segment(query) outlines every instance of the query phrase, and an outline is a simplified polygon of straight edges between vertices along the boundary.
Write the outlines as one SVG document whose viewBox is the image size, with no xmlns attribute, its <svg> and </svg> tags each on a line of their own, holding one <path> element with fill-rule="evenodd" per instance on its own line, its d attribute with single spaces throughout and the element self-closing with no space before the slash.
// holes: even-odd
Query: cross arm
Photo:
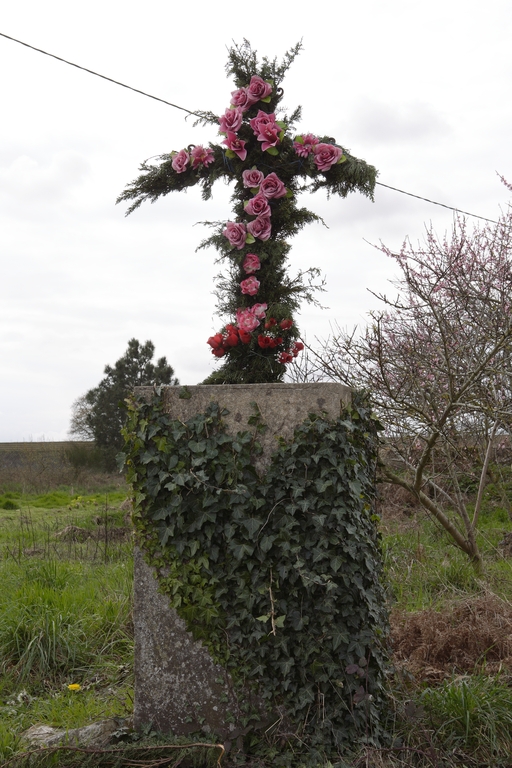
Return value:
<svg viewBox="0 0 512 768">
<path fill-rule="evenodd" d="M 233 175 L 232 171 L 225 161 L 224 152 L 220 146 L 210 145 L 214 158 L 213 162 L 207 166 L 203 164 L 194 169 L 190 164 L 181 172 L 177 172 L 172 165 L 174 154 L 165 154 L 156 158 L 160 162 L 152 163 L 144 160 L 139 169 L 142 173 L 128 185 L 118 198 L 115 203 L 127 201 L 131 203 L 125 215 L 129 215 L 145 201 L 155 202 L 159 198 L 175 191 L 182 191 L 199 183 L 202 187 L 202 196 L 204 200 L 210 199 L 212 187 L 217 179 Z"/>
<path fill-rule="evenodd" d="M 356 191 L 374 201 L 374 190 L 378 173 L 377 169 L 363 160 L 355 157 L 344 149 L 343 153 L 344 161 L 334 165 L 325 174 L 309 163 L 303 174 L 312 180 L 307 184 L 307 188 L 311 193 L 323 188 L 327 190 L 328 195 L 335 194 L 345 198 L 350 193 Z M 337 145 L 332 138 L 324 137 L 318 140 L 323 143 Z"/>
</svg>

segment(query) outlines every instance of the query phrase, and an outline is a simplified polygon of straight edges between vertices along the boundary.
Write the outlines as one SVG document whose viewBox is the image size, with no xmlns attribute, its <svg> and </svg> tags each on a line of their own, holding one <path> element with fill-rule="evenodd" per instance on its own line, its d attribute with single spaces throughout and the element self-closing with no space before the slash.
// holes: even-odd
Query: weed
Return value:
<svg viewBox="0 0 512 768">
<path fill-rule="evenodd" d="M 427 688 L 420 698 L 435 731 L 433 737 L 443 743 L 445 750 L 466 750 L 485 760 L 507 757 L 512 753 L 512 691 L 508 685 L 500 680 L 478 675 L 455 678 L 436 688 Z"/>
</svg>

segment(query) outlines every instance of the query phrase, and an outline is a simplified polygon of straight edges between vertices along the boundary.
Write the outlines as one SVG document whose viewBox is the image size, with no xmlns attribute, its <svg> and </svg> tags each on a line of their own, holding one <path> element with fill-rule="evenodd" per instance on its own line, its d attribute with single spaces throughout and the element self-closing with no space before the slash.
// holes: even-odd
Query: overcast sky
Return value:
<svg viewBox="0 0 512 768">
<path fill-rule="evenodd" d="M 155 342 L 157 356 L 167 356 L 182 384 L 198 384 L 216 365 L 205 340 L 220 327 L 213 294 L 216 251 L 194 251 L 209 231 L 195 222 L 230 219 L 229 188 L 219 183 L 210 202 L 202 203 L 199 189 L 167 196 L 125 218 L 125 207 L 114 202 L 144 159 L 195 143 L 220 140 L 213 127 L 195 128 L 182 112 L 105 81 L 0 37 L 2 111 L 0 153 L 0 251 L 2 267 L 0 314 L 0 441 L 66 439 L 73 400 L 101 381 L 104 365 L 116 363 L 132 337 Z M 151 0 L 133 5 L 119 0 L 21 0 L 3 5 L 0 32 L 187 108 L 224 113 L 234 86 L 225 76 L 226 48 L 246 37 L 259 54 L 278 57 L 302 38 L 304 49 L 284 80 L 284 106 L 303 105 L 302 130 L 332 136 L 355 155 L 376 166 L 383 183 L 494 219 L 509 199 L 495 172 L 512 179 L 512 52 L 512 5 L 509 0 L 428 0 L 366 0 L 318 3 L 174 3 Z M 347 200 L 316 194 L 303 202 L 325 219 L 328 229 L 315 223 L 293 240 L 291 272 L 314 265 L 323 269 L 328 289 L 321 299 L 328 309 L 303 308 L 299 323 L 309 342 L 328 335 L 333 322 L 345 327 L 361 324 L 376 301 L 367 289 L 386 291 L 394 266 L 372 243 L 398 248 L 406 236 L 419 241 L 429 221 L 441 235 L 453 222 L 450 211 L 377 186 L 374 204 L 355 194 Z"/>
</svg>

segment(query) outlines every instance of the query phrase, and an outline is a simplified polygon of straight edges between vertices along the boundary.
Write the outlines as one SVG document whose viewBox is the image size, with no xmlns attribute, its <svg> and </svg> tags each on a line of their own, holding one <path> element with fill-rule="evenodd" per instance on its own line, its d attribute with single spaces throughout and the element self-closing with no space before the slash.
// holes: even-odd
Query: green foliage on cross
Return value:
<svg viewBox="0 0 512 768">
<path fill-rule="evenodd" d="M 128 186 L 116 202 L 129 201 L 128 215 L 147 200 L 152 202 L 169 193 L 200 184 L 204 201 L 211 197 L 213 184 L 219 179 L 233 182 L 233 221 L 211 224 L 215 231 L 199 247 L 214 246 L 229 266 L 216 289 L 219 314 L 229 319 L 223 329 L 208 340 L 213 354 L 224 362 L 204 383 L 261 383 L 282 381 L 287 366 L 303 347 L 294 317 L 302 301 L 315 302 L 314 292 L 318 287 L 319 270 L 315 266 L 291 278 L 286 271 L 290 246 L 287 241 L 309 223 L 321 220 L 317 214 L 297 204 L 299 192 L 324 189 L 343 198 L 355 190 L 372 199 L 377 173 L 375 168 L 341 148 L 332 137 L 294 134 L 294 125 L 301 117 L 301 107 L 288 115 L 279 107 L 283 94 L 281 84 L 288 69 L 302 48 L 300 43 L 287 52 L 280 64 L 264 57 L 260 65 L 249 42 L 230 48 L 226 71 L 234 77 L 237 90 L 233 91 L 230 107 L 221 118 L 209 112 L 197 112 L 199 123 L 220 125 L 220 133 L 225 137 L 220 144 L 210 143 L 208 148 L 191 144 L 188 148 L 160 156 L 158 164 L 142 163 L 140 176 Z"/>
</svg>

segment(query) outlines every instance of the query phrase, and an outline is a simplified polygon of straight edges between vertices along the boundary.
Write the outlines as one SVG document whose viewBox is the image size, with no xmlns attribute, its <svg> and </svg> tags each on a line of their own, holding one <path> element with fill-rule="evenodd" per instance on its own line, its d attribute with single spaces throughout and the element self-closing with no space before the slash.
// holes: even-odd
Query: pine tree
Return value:
<svg viewBox="0 0 512 768">
<path fill-rule="evenodd" d="M 70 434 L 94 441 L 103 452 L 107 467 L 114 467 L 116 453 L 122 449 L 124 444 L 121 432 L 125 417 L 122 405 L 125 398 L 135 387 L 165 384 L 178 385 L 178 379 L 174 377 L 174 370 L 164 357 L 159 358 L 155 365 L 152 361 L 155 347 L 150 340 L 141 345 L 134 337 L 128 343 L 127 352 L 112 366 L 106 365 L 104 370 L 105 376 L 96 387 L 90 390 L 76 400 L 72 407 L 73 411 L 70 430 Z"/>
</svg>

